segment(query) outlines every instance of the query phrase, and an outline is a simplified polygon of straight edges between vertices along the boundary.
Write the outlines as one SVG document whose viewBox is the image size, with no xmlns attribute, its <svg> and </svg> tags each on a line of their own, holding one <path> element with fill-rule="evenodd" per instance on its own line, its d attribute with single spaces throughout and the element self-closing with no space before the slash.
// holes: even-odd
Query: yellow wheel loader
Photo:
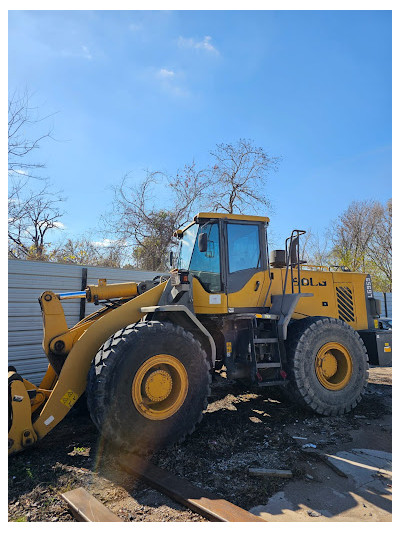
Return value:
<svg viewBox="0 0 400 533">
<path fill-rule="evenodd" d="M 207 405 L 212 372 L 225 366 L 228 380 L 239 380 L 259 391 L 268 391 L 268 387 L 281 387 L 295 402 L 321 415 L 338 415 L 349 411 L 360 402 L 367 383 L 368 363 L 387 366 L 391 361 L 391 331 L 378 330 L 379 302 L 375 299 L 369 275 L 344 271 L 338 267 L 309 266 L 300 260 L 299 241 L 303 231 L 295 229 L 286 241 L 284 250 L 268 251 L 267 217 L 200 212 L 186 228 L 175 231 L 179 246 L 171 274 L 149 281 L 108 285 L 105 280 L 76 293 L 56 294 L 48 290 L 39 297 L 44 326 L 43 347 L 49 361 L 48 369 L 39 387 L 22 378 L 13 367 L 9 367 L 9 454 L 20 451 L 46 436 L 65 416 L 86 390 L 90 416 L 103 437 L 128 450 L 153 449 L 181 441 L 193 431 Z M 83 298 L 100 305 L 99 309 L 68 329 L 61 301 L 69 298 Z"/>
</svg>

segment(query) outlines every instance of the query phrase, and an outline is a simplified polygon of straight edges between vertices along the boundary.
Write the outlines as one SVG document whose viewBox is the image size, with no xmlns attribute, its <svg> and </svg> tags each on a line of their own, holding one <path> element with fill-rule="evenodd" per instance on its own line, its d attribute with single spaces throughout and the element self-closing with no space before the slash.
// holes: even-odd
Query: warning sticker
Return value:
<svg viewBox="0 0 400 533">
<path fill-rule="evenodd" d="M 79 395 L 75 393 L 71 390 L 68 390 L 61 399 L 60 402 L 69 408 L 73 406 L 79 397 Z"/>
</svg>

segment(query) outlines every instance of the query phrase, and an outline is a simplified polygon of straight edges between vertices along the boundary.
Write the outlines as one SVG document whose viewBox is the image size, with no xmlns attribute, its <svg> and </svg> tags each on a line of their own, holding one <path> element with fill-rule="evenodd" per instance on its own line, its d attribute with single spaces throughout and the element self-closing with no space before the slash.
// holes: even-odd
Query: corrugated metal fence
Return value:
<svg viewBox="0 0 400 533">
<path fill-rule="evenodd" d="M 81 291 L 83 269 L 87 268 L 87 284 L 97 284 L 98 279 L 106 278 L 108 283 L 114 283 L 152 279 L 161 273 L 109 268 L 61 264 L 18 260 L 8 260 L 8 310 L 9 320 L 8 324 L 9 364 L 14 365 L 22 376 L 34 383 L 39 384 L 47 368 L 48 362 L 41 345 L 42 341 L 42 320 L 40 307 L 38 300 L 41 293 L 47 289 L 56 292 Z M 68 328 L 72 326 L 79 321 L 80 311 L 80 300 L 63 301 Z M 85 316 L 96 310 L 94 304 L 86 303 Z"/>
<path fill-rule="evenodd" d="M 16 260 L 9 260 L 8 282 L 9 292 L 8 304 L 9 324 L 9 363 L 15 366 L 22 376 L 36 384 L 39 384 L 47 368 L 47 360 L 42 348 L 42 318 L 38 298 L 43 291 L 50 290 L 57 292 L 77 291 L 82 289 L 82 281 L 83 269 L 87 268 L 87 284 L 97 284 L 99 278 L 106 278 L 108 283 L 114 283 L 132 281 L 141 281 L 153 278 L 160 273 L 134 270 L 72 265 Z M 63 301 L 68 328 L 72 326 L 79 321 L 80 313 L 80 300 Z M 392 294 L 375 292 L 375 297 L 381 301 L 382 316 L 392 316 Z M 85 316 L 97 309 L 94 305 L 86 303 Z"/>
<path fill-rule="evenodd" d="M 391 293 L 374 292 L 374 294 L 375 298 L 381 301 L 381 312 L 382 312 L 381 316 L 392 317 L 392 293 Z"/>
</svg>

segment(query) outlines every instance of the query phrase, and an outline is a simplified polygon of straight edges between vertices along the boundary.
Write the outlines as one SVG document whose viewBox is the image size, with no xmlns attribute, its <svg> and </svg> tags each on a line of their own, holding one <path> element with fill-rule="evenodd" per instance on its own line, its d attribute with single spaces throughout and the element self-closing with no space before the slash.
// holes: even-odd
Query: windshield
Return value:
<svg viewBox="0 0 400 533">
<path fill-rule="evenodd" d="M 192 256 L 194 244 L 195 244 L 199 226 L 197 224 L 193 224 L 184 232 L 179 244 L 178 257 L 178 263 L 177 265 L 178 269 L 184 269 L 189 270 L 190 261 Z"/>
<path fill-rule="evenodd" d="M 219 239 L 219 230 L 218 223 L 210 223 L 208 222 L 199 227 L 199 224 L 194 224 L 184 231 L 179 247 L 177 268 L 182 269 L 187 269 L 195 277 L 200 281 L 204 289 L 208 292 L 221 292 L 220 262 Z M 204 232 L 208 236 L 207 251 L 201 253 L 198 247 L 197 238 L 198 234 Z"/>
</svg>

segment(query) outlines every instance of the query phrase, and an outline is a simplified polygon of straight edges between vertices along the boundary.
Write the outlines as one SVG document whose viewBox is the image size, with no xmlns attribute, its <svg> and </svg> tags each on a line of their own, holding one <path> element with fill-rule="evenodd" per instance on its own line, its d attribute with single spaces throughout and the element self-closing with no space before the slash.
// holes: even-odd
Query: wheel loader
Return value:
<svg viewBox="0 0 400 533">
<path fill-rule="evenodd" d="M 23 379 L 13 367 L 9 367 L 9 454 L 19 452 L 46 436 L 66 415 L 85 391 L 90 414 L 101 435 L 125 450 L 157 449 L 181 441 L 194 430 L 206 407 L 213 372 L 224 367 L 228 380 L 236 380 L 265 395 L 280 387 L 286 397 L 319 415 L 339 415 L 350 411 L 360 402 L 367 384 L 369 365 L 389 365 L 391 361 L 391 331 L 378 330 L 379 301 L 375 299 L 369 274 L 346 272 L 343 268 L 306 265 L 300 258 L 300 237 L 306 232 L 295 229 L 285 242 L 285 249 L 269 251 L 267 235 L 268 217 L 200 212 L 189 225 L 174 234 L 179 246 L 171 260 L 171 270 L 168 275 L 137 283 L 108 284 L 104 279 L 82 291 L 60 294 L 46 290 L 39 298 L 43 319 L 43 349 L 50 363 L 39 387 Z M 62 301 L 71 298 L 83 298 L 98 305 L 98 309 L 71 328 L 67 327 Z"/>
</svg>

